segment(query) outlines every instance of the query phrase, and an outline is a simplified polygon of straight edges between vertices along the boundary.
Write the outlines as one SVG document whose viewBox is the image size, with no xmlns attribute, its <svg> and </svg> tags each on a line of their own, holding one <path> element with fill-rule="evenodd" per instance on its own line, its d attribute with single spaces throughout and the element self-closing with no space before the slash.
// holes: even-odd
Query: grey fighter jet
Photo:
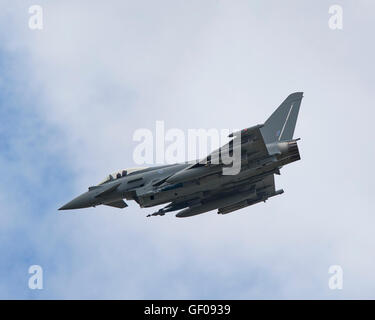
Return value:
<svg viewBox="0 0 375 320">
<path fill-rule="evenodd" d="M 274 174 L 280 174 L 280 169 L 285 165 L 301 159 L 297 144 L 298 139 L 292 139 L 303 95 L 300 91 L 288 96 L 285 100 L 267 120 L 264 124 L 258 125 L 230 134 L 231 141 L 206 157 L 195 162 L 149 167 L 125 169 L 110 175 L 100 184 L 89 187 L 87 191 L 61 207 L 59 210 L 66 210 L 93 207 L 103 205 L 119 208 L 127 207 L 125 200 L 134 200 L 143 208 L 165 204 L 167 206 L 147 216 L 162 216 L 168 212 L 179 211 L 175 217 L 189 217 L 217 209 L 217 214 L 226 214 L 245 207 L 264 201 L 269 198 L 283 193 L 283 189 L 275 190 Z M 220 156 L 225 150 L 230 155 L 236 153 L 240 158 L 240 170 L 235 174 L 224 174 L 224 169 L 231 166 Z"/>
</svg>

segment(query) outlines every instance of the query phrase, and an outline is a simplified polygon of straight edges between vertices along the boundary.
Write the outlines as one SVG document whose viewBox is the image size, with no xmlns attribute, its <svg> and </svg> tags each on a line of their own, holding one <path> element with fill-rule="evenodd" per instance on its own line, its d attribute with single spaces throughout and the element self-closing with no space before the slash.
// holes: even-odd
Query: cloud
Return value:
<svg viewBox="0 0 375 320">
<path fill-rule="evenodd" d="M 371 107 L 374 95 L 371 89 L 373 45 L 363 40 L 371 31 L 372 21 L 367 19 L 369 10 L 358 15 L 349 3 L 345 3 L 344 30 L 336 32 L 328 29 L 328 8 L 326 2 L 313 5 L 297 3 L 287 9 L 274 1 L 262 5 L 244 2 L 198 1 L 131 2 L 115 1 L 108 5 L 98 1 L 43 2 L 45 24 L 42 32 L 27 29 L 28 2 L 3 5 L 2 11 L 2 40 L 2 88 L 7 90 L 1 101 L 2 128 L 1 133 L 1 213 L 2 255 L 0 293 L 1 298 L 372 298 L 375 280 L 371 273 L 374 265 L 371 250 L 374 244 L 371 190 L 373 186 L 371 167 L 373 157 L 371 120 L 374 114 Z M 301 90 L 305 92 L 296 133 L 300 138 L 301 161 L 283 169 L 276 182 L 287 193 L 268 202 L 221 217 L 211 213 L 189 219 L 175 219 L 173 215 L 154 219 L 144 218 L 150 210 L 141 210 L 134 204 L 122 211 L 111 208 L 97 208 L 80 212 L 59 214 L 56 209 L 68 200 L 116 169 L 132 166 L 133 132 L 139 128 L 154 128 L 155 120 L 164 120 L 169 128 L 240 128 L 263 122 L 289 93 Z M 27 269 L 30 264 L 41 264 L 45 272 L 45 290 L 36 293 L 27 288 Z M 344 291 L 328 290 L 328 267 L 338 263 L 344 268 Z"/>
</svg>

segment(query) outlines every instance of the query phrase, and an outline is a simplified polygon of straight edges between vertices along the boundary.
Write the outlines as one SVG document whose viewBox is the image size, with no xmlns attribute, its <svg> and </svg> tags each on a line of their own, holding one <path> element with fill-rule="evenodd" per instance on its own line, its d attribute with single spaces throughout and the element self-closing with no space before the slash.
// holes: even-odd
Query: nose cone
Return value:
<svg viewBox="0 0 375 320">
<path fill-rule="evenodd" d="M 71 201 L 66 204 L 60 208 L 58 209 L 61 210 L 68 210 L 84 208 L 90 207 L 94 205 L 95 204 L 94 200 L 92 196 L 89 192 L 87 192 L 75 198 Z"/>
</svg>

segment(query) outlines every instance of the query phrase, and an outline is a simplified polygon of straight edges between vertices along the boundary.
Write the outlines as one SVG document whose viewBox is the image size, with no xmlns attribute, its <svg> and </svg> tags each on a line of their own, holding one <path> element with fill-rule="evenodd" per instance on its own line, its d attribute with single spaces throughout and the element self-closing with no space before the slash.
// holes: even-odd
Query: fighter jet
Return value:
<svg viewBox="0 0 375 320">
<path fill-rule="evenodd" d="M 217 209 L 217 214 L 226 214 L 257 203 L 264 202 L 269 198 L 284 193 L 282 189 L 276 191 L 274 178 L 274 174 L 280 174 L 280 169 L 285 165 L 300 160 L 300 156 L 297 144 L 298 139 L 292 139 L 303 95 L 300 91 L 289 95 L 264 123 L 235 132 L 229 135 L 230 141 L 222 147 L 214 151 L 204 158 L 191 162 L 160 166 L 124 169 L 110 175 L 102 182 L 97 185 L 89 187 L 87 191 L 61 207 L 59 210 L 66 210 L 93 207 L 103 205 L 119 208 L 124 208 L 128 206 L 124 200 L 134 200 L 143 208 L 166 204 L 166 206 L 147 216 L 162 216 L 169 212 L 179 211 L 175 217 L 190 217 Z M 239 170 L 234 174 L 225 174 L 224 170 L 231 167 L 222 156 L 225 152 L 230 155 L 237 154 L 239 158 Z"/>
</svg>

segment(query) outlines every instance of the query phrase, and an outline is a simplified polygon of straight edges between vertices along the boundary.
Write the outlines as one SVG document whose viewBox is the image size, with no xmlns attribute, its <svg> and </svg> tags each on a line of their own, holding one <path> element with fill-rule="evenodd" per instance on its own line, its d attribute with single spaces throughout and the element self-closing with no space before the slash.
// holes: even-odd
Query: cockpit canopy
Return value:
<svg viewBox="0 0 375 320">
<path fill-rule="evenodd" d="M 133 168 L 128 168 L 120 170 L 109 175 L 100 183 L 97 185 L 101 185 L 114 180 L 124 177 L 137 171 L 139 171 L 149 168 L 147 167 L 135 167 Z"/>
</svg>

